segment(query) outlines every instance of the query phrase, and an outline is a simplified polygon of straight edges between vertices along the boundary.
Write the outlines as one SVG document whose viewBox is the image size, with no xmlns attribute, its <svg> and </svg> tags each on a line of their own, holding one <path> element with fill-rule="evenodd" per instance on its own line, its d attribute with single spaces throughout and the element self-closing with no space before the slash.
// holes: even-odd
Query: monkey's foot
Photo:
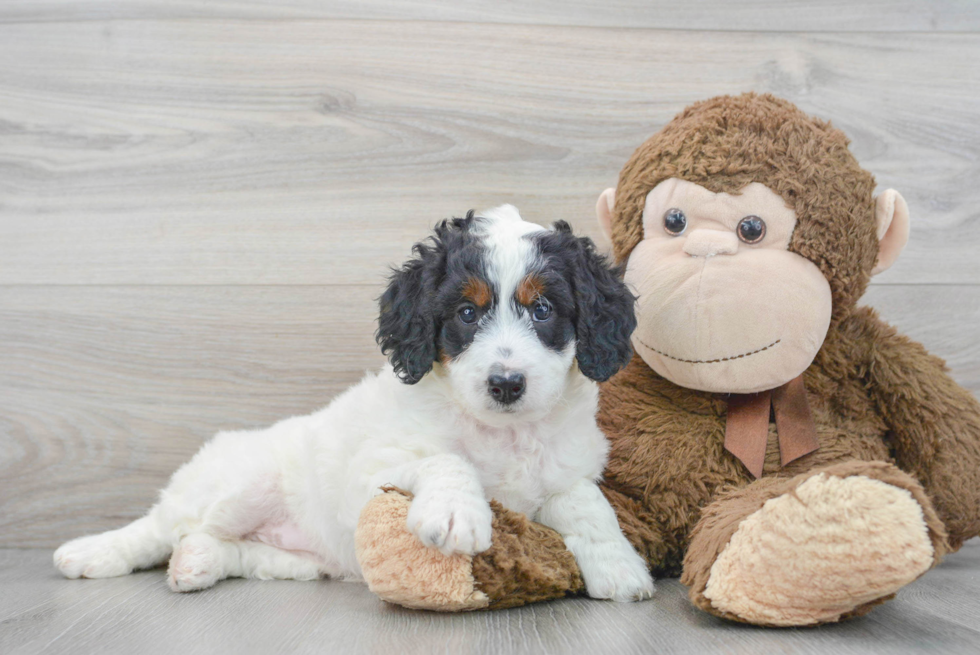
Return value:
<svg viewBox="0 0 980 655">
<path fill-rule="evenodd" d="M 374 498 L 362 511 L 355 536 L 357 556 L 369 588 L 385 601 L 411 608 L 444 611 L 461 611 L 510 607 L 563 596 L 581 591 L 584 587 L 573 557 L 556 532 L 532 522 L 524 515 L 504 509 L 496 502 L 490 503 L 494 513 L 492 543 L 489 549 L 474 556 L 459 553 L 448 557 L 433 548 L 428 548 L 406 528 L 411 495 L 393 489 Z"/>
<path fill-rule="evenodd" d="M 698 605 L 718 615 L 750 623 L 780 626 L 803 626 L 835 621 L 864 613 L 931 568 L 944 550 L 942 527 L 917 483 L 893 467 L 871 463 L 853 463 L 851 468 L 871 467 L 859 474 L 843 475 L 830 469 L 788 480 L 794 485 L 741 520 L 710 568 L 706 583 L 697 594 L 692 586 L 692 597 Z"/>
</svg>

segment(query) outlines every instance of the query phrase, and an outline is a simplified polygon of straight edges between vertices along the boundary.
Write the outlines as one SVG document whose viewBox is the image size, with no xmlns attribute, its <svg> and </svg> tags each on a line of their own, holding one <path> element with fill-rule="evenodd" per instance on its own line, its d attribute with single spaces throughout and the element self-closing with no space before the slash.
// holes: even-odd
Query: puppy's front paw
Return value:
<svg viewBox="0 0 980 655">
<path fill-rule="evenodd" d="M 647 568 L 646 564 L 627 543 L 604 542 L 591 545 L 575 554 L 589 596 L 598 599 L 609 599 L 619 602 L 629 602 L 649 599 L 655 591 L 653 579 Z"/>
<path fill-rule="evenodd" d="M 407 518 L 407 528 L 427 546 L 435 548 L 447 556 L 457 553 L 472 555 L 486 550 L 491 546 L 492 523 L 492 512 L 488 502 L 482 497 L 472 494 L 456 494 L 449 496 L 422 493 L 413 499 Z"/>
</svg>

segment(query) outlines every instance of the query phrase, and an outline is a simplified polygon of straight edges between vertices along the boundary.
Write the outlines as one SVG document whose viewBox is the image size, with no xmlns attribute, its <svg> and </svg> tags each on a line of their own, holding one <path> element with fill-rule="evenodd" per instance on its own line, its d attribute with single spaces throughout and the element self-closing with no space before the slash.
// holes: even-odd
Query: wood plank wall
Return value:
<svg viewBox="0 0 980 655">
<path fill-rule="evenodd" d="M 777 93 L 846 130 L 860 161 L 877 176 L 880 188 L 895 187 L 907 197 L 913 217 L 912 242 L 895 267 L 877 279 L 865 298 L 889 320 L 948 360 L 956 379 L 978 393 L 980 383 L 980 4 L 966 0 L 677 2 L 626 0 L 513 3 L 442 0 L 419 2 L 368 1 L 10 0 L 0 5 L 0 547 L 50 547 L 71 536 L 119 525 L 144 511 L 172 470 L 218 429 L 258 427 L 288 415 L 313 410 L 381 361 L 373 342 L 375 303 L 387 266 L 399 263 L 439 218 L 511 201 L 530 219 L 544 223 L 561 218 L 600 241 L 593 206 L 634 148 L 687 104 L 713 95 L 753 90 Z"/>
</svg>

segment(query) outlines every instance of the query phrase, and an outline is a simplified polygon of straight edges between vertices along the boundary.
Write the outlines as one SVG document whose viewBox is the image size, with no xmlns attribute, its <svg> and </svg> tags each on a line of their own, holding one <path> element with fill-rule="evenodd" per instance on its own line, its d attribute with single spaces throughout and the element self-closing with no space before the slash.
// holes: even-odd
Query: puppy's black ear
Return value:
<svg viewBox="0 0 980 655">
<path fill-rule="evenodd" d="M 576 302 L 576 331 L 577 347 L 576 354 L 580 370 L 589 378 L 596 381 L 604 381 L 628 364 L 633 352 L 630 337 L 636 326 L 636 319 L 634 310 L 635 298 L 621 279 L 621 272 L 610 265 L 604 256 L 596 252 L 594 243 L 587 237 L 571 237 L 570 228 L 563 220 L 555 223 L 555 231 L 568 232 L 574 243 L 575 256 L 578 260 L 571 270 Z"/>
<path fill-rule="evenodd" d="M 380 346 L 382 353 L 388 356 L 398 377 L 405 383 L 414 384 L 430 371 L 437 355 L 436 335 L 437 331 L 435 311 L 431 304 L 445 265 L 445 251 L 437 237 L 432 243 L 418 243 L 412 248 L 417 257 L 408 261 L 399 269 L 393 270 L 386 289 L 379 300 L 380 312 L 376 340 Z"/>
</svg>

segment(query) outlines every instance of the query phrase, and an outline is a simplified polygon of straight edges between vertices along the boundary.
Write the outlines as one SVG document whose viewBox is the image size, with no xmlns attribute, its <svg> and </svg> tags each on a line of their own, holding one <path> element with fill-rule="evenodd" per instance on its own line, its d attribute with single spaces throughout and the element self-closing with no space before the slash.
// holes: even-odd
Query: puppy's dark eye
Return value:
<svg viewBox="0 0 980 655">
<path fill-rule="evenodd" d="M 667 233 L 675 236 L 684 232 L 687 226 L 687 221 L 686 216 L 683 211 L 677 208 L 670 208 L 664 215 L 664 228 Z"/>
<path fill-rule="evenodd" d="M 552 312 L 552 307 L 546 300 L 540 299 L 535 304 L 532 311 L 532 319 L 537 322 L 543 322 L 550 319 Z"/>
<path fill-rule="evenodd" d="M 740 240 L 748 244 L 752 244 L 757 243 L 764 238 L 766 231 L 766 225 L 762 218 L 755 215 L 751 215 L 743 218 L 738 224 L 737 229 L 737 233 Z"/>
<path fill-rule="evenodd" d="M 461 322 L 468 324 L 474 324 L 477 320 L 477 313 L 475 308 L 470 305 L 466 305 L 458 309 L 458 316 Z"/>
</svg>

